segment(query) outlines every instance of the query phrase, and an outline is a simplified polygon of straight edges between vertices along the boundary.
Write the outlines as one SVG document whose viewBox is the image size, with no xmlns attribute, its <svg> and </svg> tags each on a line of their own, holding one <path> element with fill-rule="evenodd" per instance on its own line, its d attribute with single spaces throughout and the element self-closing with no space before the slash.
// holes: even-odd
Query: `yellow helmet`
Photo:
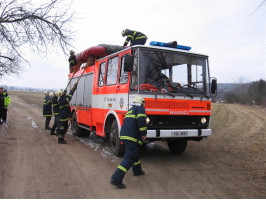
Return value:
<svg viewBox="0 0 266 200">
<path fill-rule="evenodd" d="M 49 94 L 48 90 L 47 92 L 46 90 L 44 93 L 45 96 Z"/>
<path fill-rule="evenodd" d="M 56 96 L 60 97 L 62 94 L 62 90 L 58 89 L 60 90 L 57 90 L 55 94 L 56 94 Z"/>
<path fill-rule="evenodd" d="M 140 96 L 136 96 L 133 102 L 134 103 L 139 103 L 143 106 L 145 106 L 145 99 L 144 98 Z"/>
<path fill-rule="evenodd" d="M 70 50 L 70 54 L 74 53 L 74 51 L 72 50 Z"/>
</svg>

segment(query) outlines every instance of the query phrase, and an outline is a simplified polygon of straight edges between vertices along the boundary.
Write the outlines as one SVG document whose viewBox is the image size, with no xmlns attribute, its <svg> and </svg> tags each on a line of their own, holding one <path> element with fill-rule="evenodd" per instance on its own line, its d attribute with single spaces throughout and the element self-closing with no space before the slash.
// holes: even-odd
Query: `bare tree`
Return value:
<svg viewBox="0 0 266 200">
<path fill-rule="evenodd" d="M 248 81 L 246 77 L 241 76 L 238 80 L 238 86 L 236 87 L 236 91 L 239 96 L 240 100 L 240 103 L 243 104 L 247 104 L 247 99 L 248 99 L 247 95 Z"/>
<path fill-rule="evenodd" d="M 64 4 L 62 0 L 48 0 L 47 2 L 40 5 L 34 4 L 35 0 L 0 0 L 0 44 L 1 42 L 0 51 L 0 78 L 5 75 L 19 72 L 22 69 L 21 64 L 25 63 L 29 63 L 22 50 L 28 49 L 35 54 L 46 55 L 47 51 L 50 47 L 57 47 L 63 51 L 66 55 L 68 47 L 71 47 L 70 42 L 72 38 L 72 32 L 70 28 L 70 24 L 73 13 L 70 13 L 69 6 Z"/>
</svg>

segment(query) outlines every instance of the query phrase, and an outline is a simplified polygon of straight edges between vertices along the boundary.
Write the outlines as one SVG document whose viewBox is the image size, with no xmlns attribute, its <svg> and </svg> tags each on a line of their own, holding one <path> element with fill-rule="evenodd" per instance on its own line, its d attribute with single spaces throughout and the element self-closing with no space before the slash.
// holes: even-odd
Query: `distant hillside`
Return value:
<svg viewBox="0 0 266 200">
<path fill-rule="evenodd" d="M 217 97 L 214 99 L 217 101 L 223 101 L 231 103 L 251 104 L 262 105 L 266 106 L 266 81 L 262 79 L 259 79 L 261 80 L 245 83 L 218 83 Z"/>
<path fill-rule="evenodd" d="M 8 90 L 23 91 L 38 92 L 43 92 L 47 90 L 51 91 L 51 90 L 55 91 L 58 89 L 43 88 L 35 88 L 25 87 L 21 86 L 23 87 L 14 86 L 0 85 L 0 87 L 3 87 L 3 89 L 8 91 Z"/>
<path fill-rule="evenodd" d="M 220 90 L 224 90 L 227 91 L 234 90 L 238 85 L 239 87 L 239 83 L 218 83 L 217 87 L 219 91 Z"/>
</svg>

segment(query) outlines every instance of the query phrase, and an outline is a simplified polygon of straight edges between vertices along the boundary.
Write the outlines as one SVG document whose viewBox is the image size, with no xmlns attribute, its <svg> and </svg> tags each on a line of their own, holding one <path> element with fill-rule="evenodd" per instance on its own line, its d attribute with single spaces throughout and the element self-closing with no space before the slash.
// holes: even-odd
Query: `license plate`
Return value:
<svg viewBox="0 0 266 200">
<path fill-rule="evenodd" d="M 188 132 L 186 131 L 177 131 L 175 132 L 171 132 L 171 136 L 188 136 Z"/>
</svg>

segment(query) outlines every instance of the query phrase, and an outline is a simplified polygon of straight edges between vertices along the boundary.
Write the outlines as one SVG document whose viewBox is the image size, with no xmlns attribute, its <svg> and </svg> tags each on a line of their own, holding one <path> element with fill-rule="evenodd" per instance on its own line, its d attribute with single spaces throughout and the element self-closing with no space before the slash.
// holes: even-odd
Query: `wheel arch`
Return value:
<svg viewBox="0 0 266 200">
<path fill-rule="evenodd" d="M 119 134 L 120 134 L 121 127 L 121 123 L 119 118 L 116 112 L 112 110 L 110 110 L 107 114 L 105 119 L 104 126 L 104 132 L 107 134 L 109 134 L 111 131 L 112 120 L 113 122 L 114 118 L 117 122 Z"/>
</svg>

